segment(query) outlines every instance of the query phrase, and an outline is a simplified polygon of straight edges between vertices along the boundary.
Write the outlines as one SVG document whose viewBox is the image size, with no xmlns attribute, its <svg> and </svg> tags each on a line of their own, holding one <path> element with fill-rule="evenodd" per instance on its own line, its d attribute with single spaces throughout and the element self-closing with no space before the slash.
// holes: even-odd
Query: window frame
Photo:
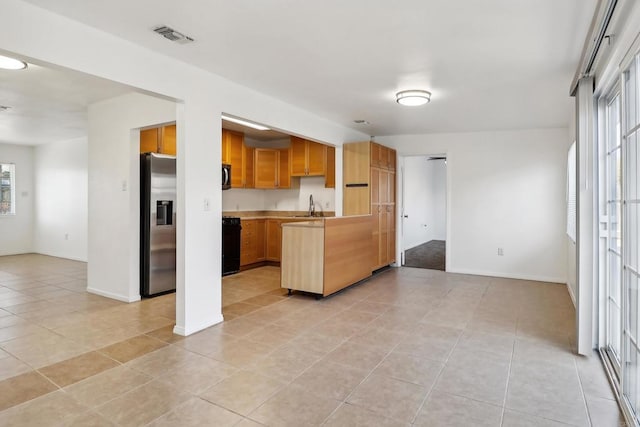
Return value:
<svg viewBox="0 0 640 427">
<path fill-rule="evenodd" d="M 10 196 L 10 210 L 7 212 L 3 212 L 0 209 L 0 218 L 7 217 L 15 216 L 17 211 L 16 200 L 16 167 L 15 163 L 7 162 L 0 162 L 0 175 L 5 167 L 9 167 L 10 181 L 9 188 Z M 0 193 L 0 203 L 3 203 L 2 193 Z M 0 181 L 0 191 L 1 191 L 2 184 Z M 3 178 L 0 176 L 0 180 Z"/>
</svg>

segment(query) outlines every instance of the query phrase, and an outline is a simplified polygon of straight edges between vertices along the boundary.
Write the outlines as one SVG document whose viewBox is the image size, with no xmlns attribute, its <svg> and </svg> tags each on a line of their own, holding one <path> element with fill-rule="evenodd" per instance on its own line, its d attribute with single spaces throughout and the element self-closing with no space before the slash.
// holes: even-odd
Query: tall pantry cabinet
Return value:
<svg viewBox="0 0 640 427">
<path fill-rule="evenodd" d="M 351 215 L 372 214 L 372 271 L 395 262 L 396 242 L 396 196 L 395 191 L 396 151 L 392 149 L 373 142 L 344 143 L 343 150 L 343 212 L 345 216 Z"/>
</svg>

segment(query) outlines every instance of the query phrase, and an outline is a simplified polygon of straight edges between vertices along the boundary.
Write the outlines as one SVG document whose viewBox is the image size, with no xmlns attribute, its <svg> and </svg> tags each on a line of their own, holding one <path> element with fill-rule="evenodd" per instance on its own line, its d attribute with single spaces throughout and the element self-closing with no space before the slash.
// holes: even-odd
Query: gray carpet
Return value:
<svg viewBox="0 0 640 427">
<path fill-rule="evenodd" d="M 405 251 L 405 266 L 412 267 L 438 270 L 445 271 L 445 251 L 446 245 L 445 241 L 439 240 L 433 240 Z"/>
</svg>

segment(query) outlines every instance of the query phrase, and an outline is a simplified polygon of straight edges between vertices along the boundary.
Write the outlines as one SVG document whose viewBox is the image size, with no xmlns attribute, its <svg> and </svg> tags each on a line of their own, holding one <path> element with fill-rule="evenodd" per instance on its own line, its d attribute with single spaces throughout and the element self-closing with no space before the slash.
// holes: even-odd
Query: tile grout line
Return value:
<svg viewBox="0 0 640 427">
<path fill-rule="evenodd" d="M 443 365 L 435 379 L 432 385 L 423 399 L 410 424 L 413 425 L 415 422 L 420 412 L 435 389 L 438 382 L 442 375 L 453 352 L 458 345 L 466 329 L 466 326 L 461 332 L 456 341 L 454 345 L 447 355 L 446 359 L 444 361 Z"/>
<path fill-rule="evenodd" d="M 503 426 L 509 389 L 513 364 L 515 353 L 517 341 L 517 333 L 519 321 L 519 315 L 516 321 L 516 334 L 513 341 L 511 355 L 509 363 L 509 368 L 507 376 L 507 381 L 503 400 L 501 416 L 500 421 L 500 426 Z"/>
<path fill-rule="evenodd" d="M 17 404 L 6 408 L 2 411 L 7 410 L 32 401 L 36 399 L 58 391 L 66 391 L 65 388 L 74 385 L 121 366 L 124 366 L 126 362 L 123 363 L 100 351 L 108 346 L 86 352 L 42 367 L 36 368 L 21 359 L 17 359 L 26 364 L 33 369 L 32 370 L 0 381 L 0 383 L 4 381 L 9 380 L 18 376 L 34 372 L 39 375 L 58 388 L 57 390 L 53 390 Z M 94 353 L 94 352 L 99 354 L 119 364 L 118 365 L 101 371 L 63 387 L 59 385 L 41 371 L 42 370 L 87 354 Z M 166 343 L 167 345 L 150 352 L 142 354 L 133 359 L 129 360 L 131 361 L 149 354 L 171 345 L 171 343 Z M 110 345 L 116 345 L 126 341 L 132 338 L 129 338 Z M 147 335 L 145 334 L 140 334 L 138 336 Z M 156 340 L 164 342 L 164 341 L 156 339 Z"/>
<path fill-rule="evenodd" d="M 582 400 L 589 424 L 593 427 L 593 422 L 591 412 L 588 405 L 582 379 L 577 364 L 576 357 L 574 354 L 572 358 L 574 367 L 580 386 Z"/>
<path fill-rule="evenodd" d="M 376 366 L 372 368 L 370 372 L 358 383 L 340 403 L 323 421 L 320 425 L 325 425 L 328 421 L 338 410 L 340 408 L 344 405 L 349 404 L 347 401 L 359 387 L 363 384 L 388 357 L 395 349 L 400 343 L 398 343 L 391 348 L 387 353 Z M 351 336 L 344 341 L 339 345 L 343 344 L 356 334 L 352 334 Z M 371 323 L 378 318 L 382 316 L 381 314 L 369 323 Z M 365 298 L 359 301 L 367 300 Z M 358 406 L 357 404 L 353 406 Z"/>
</svg>

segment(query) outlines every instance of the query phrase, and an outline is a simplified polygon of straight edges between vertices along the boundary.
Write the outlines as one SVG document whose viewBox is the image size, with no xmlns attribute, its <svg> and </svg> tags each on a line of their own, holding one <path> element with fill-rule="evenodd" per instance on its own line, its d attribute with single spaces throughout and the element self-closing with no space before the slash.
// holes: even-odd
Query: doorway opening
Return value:
<svg viewBox="0 0 640 427">
<path fill-rule="evenodd" d="M 402 238 L 403 266 L 446 271 L 446 239 L 447 159 L 445 155 L 405 157 L 402 192 L 403 190 Z"/>
</svg>

